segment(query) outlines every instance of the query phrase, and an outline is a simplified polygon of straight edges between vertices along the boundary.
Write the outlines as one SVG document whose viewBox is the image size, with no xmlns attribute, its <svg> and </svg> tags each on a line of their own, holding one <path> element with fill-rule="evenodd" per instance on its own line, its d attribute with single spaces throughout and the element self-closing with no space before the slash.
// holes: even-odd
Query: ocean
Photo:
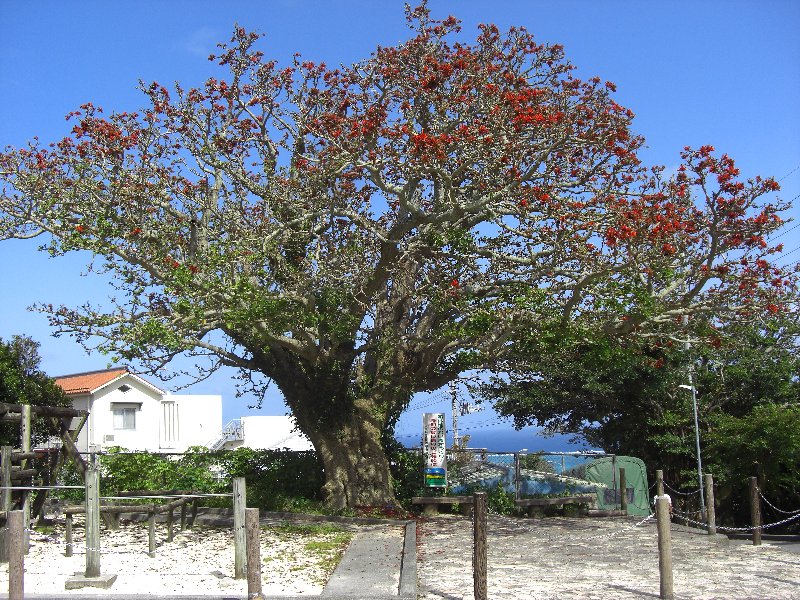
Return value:
<svg viewBox="0 0 800 600">
<path fill-rule="evenodd" d="M 518 431 L 511 428 L 477 428 L 464 432 L 471 436 L 467 443 L 468 448 L 484 448 L 493 452 L 514 452 L 524 450 L 531 452 L 545 451 L 550 452 L 567 452 L 597 450 L 581 440 L 573 441 L 573 435 L 561 435 L 543 436 L 538 429 L 528 428 Z M 417 446 L 421 443 L 421 433 L 419 438 L 406 435 L 398 438 L 403 444 L 410 447 Z M 452 437 L 448 431 L 447 447 L 452 447 Z"/>
</svg>

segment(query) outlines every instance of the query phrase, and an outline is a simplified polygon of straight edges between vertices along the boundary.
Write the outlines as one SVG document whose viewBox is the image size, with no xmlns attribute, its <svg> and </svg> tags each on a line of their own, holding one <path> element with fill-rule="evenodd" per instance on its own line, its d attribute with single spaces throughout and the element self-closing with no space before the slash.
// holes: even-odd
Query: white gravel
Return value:
<svg viewBox="0 0 800 600">
<path fill-rule="evenodd" d="M 246 579 L 234 580 L 234 553 L 232 529 L 195 525 L 194 529 L 181 532 L 176 529 L 174 542 L 166 543 L 166 525 L 158 523 L 156 529 L 156 557 L 148 557 L 148 533 L 147 524 L 124 522 L 119 530 L 109 531 L 103 528 L 101 532 L 101 575 L 117 574 L 117 579 L 109 590 L 86 588 L 78 590 L 64 590 L 67 579 L 84 573 L 86 564 L 84 531 L 81 523 L 77 521 L 74 532 L 75 556 L 65 557 L 64 524 L 58 522 L 52 532 L 31 532 L 31 547 L 25 558 L 25 592 L 41 594 L 53 593 L 82 595 L 95 594 L 99 597 L 112 598 L 116 594 L 134 594 L 149 596 L 173 594 L 198 595 L 247 595 Z M 306 548 L 311 536 L 292 534 L 269 526 L 261 531 L 262 584 L 264 595 L 298 594 L 317 595 L 321 593 L 337 559 L 322 551 Z M 8 589 L 8 569 L 4 564 L 0 569 L 0 594 Z M 332 534 L 314 534 L 314 540 L 330 539 Z"/>
</svg>

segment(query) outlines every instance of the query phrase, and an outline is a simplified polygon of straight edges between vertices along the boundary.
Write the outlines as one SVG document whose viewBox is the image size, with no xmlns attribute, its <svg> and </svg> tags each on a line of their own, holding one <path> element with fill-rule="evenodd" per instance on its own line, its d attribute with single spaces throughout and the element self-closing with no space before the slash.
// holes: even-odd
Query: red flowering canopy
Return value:
<svg viewBox="0 0 800 600">
<path fill-rule="evenodd" d="M 73 134 L 50 147 L 36 143 L 1 155 L 0 235 L 7 238 L 46 234 L 52 255 L 83 249 L 94 253 L 116 277 L 120 293 L 112 310 L 43 306 L 57 329 L 126 359 L 140 359 L 157 368 L 179 353 L 201 354 L 241 369 L 243 383 L 260 390 L 267 379 L 278 384 L 301 427 L 325 461 L 328 497 L 334 506 L 372 504 L 393 499 L 381 440 L 416 391 L 436 389 L 466 369 L 492 367 L 507 354 L 514 331 L 575 326 L 613 335 L 672 336 L 685 314 L 749 318 L 782 309 L 794 279 L 770 262 L 766 236 L 780 227 L 782 205 L 763 203 L 759 197 L 778 188 L 773 179 L 742 180 L 732 160 L 708 147 L 684 150 L 677 174 L 645 168 L 636 156 L 643 139 L 631 133 L 632 112 L 614 101 L 611 82 L 577 79 L 560 46 L 541 44 L 525 29 L 482 26 L 474 43 L 460 41 L 458 20 L 434 21 L 424 4 L 407 12 L 414 37 L 352 66 L 335 69 L 299 59 L 283 69 L 254 49 L 259 36 L 239 29 L 214 58 L 228 75 L 197 88 L 142 86 L 149 103 L 142 112 L 105 115 L 90 103 L 71 114 Z"/>
</svg>

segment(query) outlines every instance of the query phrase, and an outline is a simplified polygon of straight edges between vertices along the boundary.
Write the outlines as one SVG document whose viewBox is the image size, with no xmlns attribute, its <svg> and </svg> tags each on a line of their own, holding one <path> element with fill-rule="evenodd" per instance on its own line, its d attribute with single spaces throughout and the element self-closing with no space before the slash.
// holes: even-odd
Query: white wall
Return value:
<svg viewBox="0 0 800 600">
<path fill-rule="evenodd" d="M 131 450 L 144 450 L 157 451 L 159 447 L 159 424 L 161 416 L 160 395 L 156 390 L 144 385 L 134 378 L 125 377 L 97 391 L 94 395 L 94 400 L 90 408 L 89 427 L 90 444 L 103 447 L 118 446 Z M 135 430 L 114 429 L 112 403 L 141 404 L 136 413 Z M 131 388 L 124 393 L 118 388 L 124 384 Z M 113 440 L 105 441 L 107 435 L 113 435 Z"/>
<path fill-rule="evenodd" d="M 227 444 L 226 448 L 234 448 L 242 446 L 254 449 L 281 449 L 286 448 L 296 451 L 313 450 L 313 445 L 303 434 L 295 430 L 294 420 L 289 416 L 247 416 L 241 418 L 244 440 L 240 443 Z"/>
<path fill-rule="evenodd" d="M 89 395 L 73 397 L 72 402 L 74 409 L 89 410 L 89 417 L 76 442 L 80 451 L 87 452 L 91 446 L 99 449 L 117 446 L 130 450 L 146 450 L 152 452 L 183 452 L 192 446 L 203 446 L 219 433 L 222 427 L 222 399 L 220 395 L 170 395 L 162 396 L 158 390 L 143 383 L 135 377 L 126 376 L 95 392 L 92 403 L 88 406 Z M 113 408 L 116 403 L 135 407 L 135 430 L 114 429 Z M 165 440 L 164 403 L 174 403 L 177 408 L 177 427 L 172 431 L 177 432 L 177 438 L 169 441 Z M 126 393 L 118 389 L 124 385 L 130 388 Z"/>
<path fill-rule="evenodd" d="M 163 398 L 165 402 L 174 401 L 177 405 L 179 420 L 179 441 L 167 449 L 178 452 L 183 452 L 191 446 L 204 446 L 222 430 L 222 399 L 220 395 L 168 395 Z"/>
</svg>

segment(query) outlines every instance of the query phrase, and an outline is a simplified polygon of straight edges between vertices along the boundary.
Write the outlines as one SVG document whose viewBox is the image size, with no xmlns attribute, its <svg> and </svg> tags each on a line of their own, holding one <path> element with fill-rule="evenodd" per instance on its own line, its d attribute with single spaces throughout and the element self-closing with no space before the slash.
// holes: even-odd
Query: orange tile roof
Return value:
<svg viewBox="0 0 800 600">
<path fill-rule="evenodd" d="M 77 395 L 90 393 L 122 376 L 130 373 L 126 368 L 115 369 L 98 371 L 55 377 L 55 381 L 64 391 L 68 395 Z"/>
</svg>

